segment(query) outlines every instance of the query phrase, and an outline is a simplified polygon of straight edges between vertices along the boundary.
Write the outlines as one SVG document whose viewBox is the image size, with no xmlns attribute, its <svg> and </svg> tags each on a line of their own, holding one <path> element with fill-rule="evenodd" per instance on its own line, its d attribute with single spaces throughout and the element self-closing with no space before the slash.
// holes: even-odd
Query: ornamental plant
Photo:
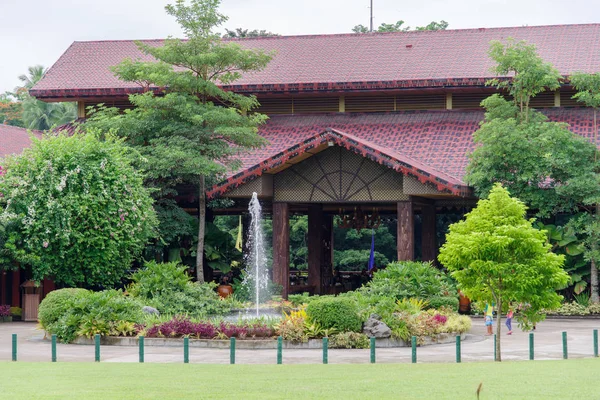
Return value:
<svg viewBox="0 0 600 400">
<path fill-rule="evenodd" d="M 23 266 L 31 265 L 34 280 L 52 277 L 55 282 L 67 286 L 111 286 L 119 283 L 155 232 L 157 222 L 149 192 L 142 184 L 142 176 L 130 164 L 137 154 L 108 134 L 102 140 L 92 132 L 86 135 L 67 135 L 47 136 L 42 139 L 31 138 L 33 144 L 20 155 L 9 157 L 2 162 L 6 171 L 0 178 L 0 225 L 4 226 L 4 254 Z"/>
</svg>

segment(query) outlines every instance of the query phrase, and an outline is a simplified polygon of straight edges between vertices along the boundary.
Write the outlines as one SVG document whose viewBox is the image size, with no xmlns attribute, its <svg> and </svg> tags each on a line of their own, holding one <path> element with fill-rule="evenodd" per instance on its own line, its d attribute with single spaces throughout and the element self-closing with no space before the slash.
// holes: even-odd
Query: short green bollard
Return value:
<svg viewBox="0 0 600 400">
<path fill-rule="evenodd" d="M 12 361 L 17 361 L 17 334 L 12 334 Z"/>
<path fill-rule="evenodd" d="M 326 337 L 325 336 L 322 340 L 322 351 L 323 349 L 322 360 L 323 364 L 328 364 L 328 338 Z"/>
<path fill-rule="evenodd" d="M 283 339 L 280 335 L 277 339 L 277 363 L 278 365 L 282 364 L 282 355 Z"/>
<path fill-rule="evenodd" d="M 56 334 L 52 334 L 51 339 L 51 358 L 52 362 L 57 362 L 57 338 Z"/>
<path fill-rule="evenodd" d="M 563 352 L 563 359 L 568 359 L 568 355 L 567 340 L 567 332 L 565 331 L 563 332 L 562 333 Z"/>
<path fill-rule="evenodd" d="M 189 363 L 189 339 L 190 338 L 186 337 L 184 339 L 183 345 L 184 343 L 184 363 Z"/>
<path fill-rule="evenodd" d="M 534 360 L 534 334 L 532 331 L 529 335 L 529 360 Z"/>
<path fill-rule="evenodd" d="M 457 335 L 456 338 L 456 362 L 459 363 L 461 362 L 461 339 L 460 335 Z"/>
<path fill-rule="evenodd" d="M 411 340 L 412 352 L 412 363 L 417 363 L 417 340 L 416 336 L 412 336 Z"/>
<path fill-rule="evenodd" d="M 372 363 L 376 363 L 376 339 L 375 337 L 371 337 L 370 340 L 370 362 Z"/>
<path fill-rule="evenodd" d="M 593 331 L 593 343 L 594 353 L 594 357 L 598 357 L 598 330 L 596 329 L 594 330 Z"/>
<path fill-rule="evenodd" d="M 144 363 L 144 336 L 139 336 L 139 361 L 140 363 Z"/>
<path fill-rule="evenodd" d="M 236 349 L 235 348 L 236 344 L 236 340 L 235 337 L 231 337 L 230 340 L 230 364 L 235 364 L 235 353 Z"/>
<path fill-rule="evenodd" d="M 100 362 L 100 338 L 101 338 L 100 334 L 96 334 L 94 340 L 95 338 L 95 362 Z"/>
<path fill-rule="evenodd" d="M 494 334 L 494 338 L 493 342 L 494 346 L 494 361 L 497 361 L 497 336 L 498 335 Z"/>
</svg>

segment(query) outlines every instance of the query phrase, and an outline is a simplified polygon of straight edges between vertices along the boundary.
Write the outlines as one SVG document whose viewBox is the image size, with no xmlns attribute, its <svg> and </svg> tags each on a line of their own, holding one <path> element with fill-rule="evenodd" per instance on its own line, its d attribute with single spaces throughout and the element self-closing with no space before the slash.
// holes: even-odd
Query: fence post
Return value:
<svg viewBox="0 0 600 400">
<path fill-rule="evenodd" d="M 100 334 L 96 334 L 95 337 L 95 362 L 100 362 Z"/>
<path fill-rule="evenodd" d="M 534 334 L 532 331 L 529 335 L 529 360 L 534 360 Z"/>
<path fill-rule="evenodd" d="M 282 364 L 282 349 L 283 341 L 282 336 L 279 336 L 277 339 L 277 364 Z"/>
<path fill-rule="evenodd" d="M 144 363 L 144 336 L 139 336 L 139 361 L 140 363 Z"/>
<path fill-rule="evenodd" d="M 371 337 L 370 340 L 370 361 L 371 363 L 375 363 L 376 361 L 376 339 L 375 337 Z"/>
<path fill-rule="evenodd" d="M 594 353 L 594 357 L 598 357 L 598 331 L 599 330 L 595 329 L 593 331 L 593 343 Z"/>
<path fill-rule="evenodd" d="M 12 361 L 17 361 L 17 334 L 12 334 Z"/>
<path fill-rule="evenodd" d="M 494 334 L 494 338 L 493 342 L 494 346 L 494 361 L 497 361 L 497 336 L 498 335 Z"/>
<path fill-rule="evenodd" d="M 183 341 L 184 347 L 184 363 L 189 363 L 189 339 L 188 337 L 184 337 L 184 343 Z"/>
<path fill-rule="evenodd" d="M 57 338 L 56 334 L 52 334 L 51 339 L 51 358 L 52 362 L 57 362 Z"/>
<path fill-rule="evenodd" d="M 568 332 L 564 331 L 562 333 L 563 352 L 563 359 L 568 359 L 568 355 L 567 340 L 567 333 Z"/>
<path fill-rule="evenodd" d="M 322 358 L 323 364 L 328 364 L 328 338 L 326 337 L 325 336 L 322 340 L 322 347 L 323 351 Z"/>
<path fill-rule="evenodd" d="M 412 363 L 417 363 L 417 340 L 416 336 L 412 336 L 411 340 L 412 352 Z"/>
<path fill-rule="evenodd" d="M 456 362 L 459 363 L 461 362 L 461 337 L 462 336 L 458 335 L 456 337 Z"/>
<path fill-rule="evenodd" d="M 235 364 L 235 353 L 236 349 L 235 348 L 236 344 L 236 340 L 235 337 L 231 337 L 230 340 L 230 364 Z"/>
</svg>

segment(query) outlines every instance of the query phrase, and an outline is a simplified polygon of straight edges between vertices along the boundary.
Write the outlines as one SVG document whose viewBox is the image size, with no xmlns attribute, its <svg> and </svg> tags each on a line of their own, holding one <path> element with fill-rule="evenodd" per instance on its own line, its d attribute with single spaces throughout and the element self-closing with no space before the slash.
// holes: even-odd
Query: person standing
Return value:
<svg viewBox="0 0 600 400">
<path fill-rule="evenodd" d="M 513 319 L 514 311 L 513 312 L 512 307 L 509 306 L 509 307 L 506 318 L 506 325 L 508 329 L 507 335 L 512 335 L 512 317 Z"/>
<path fill-rule="evenodd" d="M 493 306 L 488 303 L 487 302 L 484 311 L 485 320 L 485 324 L 487 331 L 487 335 L 492 335 L 493 333 Z"/>
</svg>

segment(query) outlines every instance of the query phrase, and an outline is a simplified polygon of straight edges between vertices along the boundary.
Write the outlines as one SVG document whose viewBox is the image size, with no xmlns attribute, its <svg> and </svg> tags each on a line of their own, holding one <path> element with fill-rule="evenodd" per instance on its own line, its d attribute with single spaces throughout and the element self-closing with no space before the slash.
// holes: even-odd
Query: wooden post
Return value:
<svg viewBox="0 0 600 400">
<path fill-rule="evenodd" d="M 323 209 L 321 204 L 311 204 L 308 208 L 308 285 L 313 286 L 315 294 L 321 294 L 322 282 L 322 275 L 321 270 L 323 254 L 322 246 L 323 236 Z"/>
<path fill-rule="evenodd" d="M 15 307 L 19 307 L 21 306 L 20 299 L 20 269 L 19 269 L 12 271 L 12 293 L 11 306 Z"/>
<path fill-rule="evenodd" d="M 436 235 L 436 222 L 435 205 L 421 205 L 422 213 L 422 236 L 421 247 L 422 261 L 435 261 L 437 256 Z"/>
<path fill-rule="evenodd" d="M 397 252 L 399 261 L 409 261 L 414 260 L 414 214 L 412 201 L 402 201 L 397 203 L 397 217 L 398 221 L 397 226 Z"/>
<path fill-rule="evenodd" d="M 289 291 L 289 207 L 288 203 L 273 203 L 273 214 L 272 218 L 273 238 L 273 281 L 283 286 L 282 297 L 287 299 Z"/>
</svg>

